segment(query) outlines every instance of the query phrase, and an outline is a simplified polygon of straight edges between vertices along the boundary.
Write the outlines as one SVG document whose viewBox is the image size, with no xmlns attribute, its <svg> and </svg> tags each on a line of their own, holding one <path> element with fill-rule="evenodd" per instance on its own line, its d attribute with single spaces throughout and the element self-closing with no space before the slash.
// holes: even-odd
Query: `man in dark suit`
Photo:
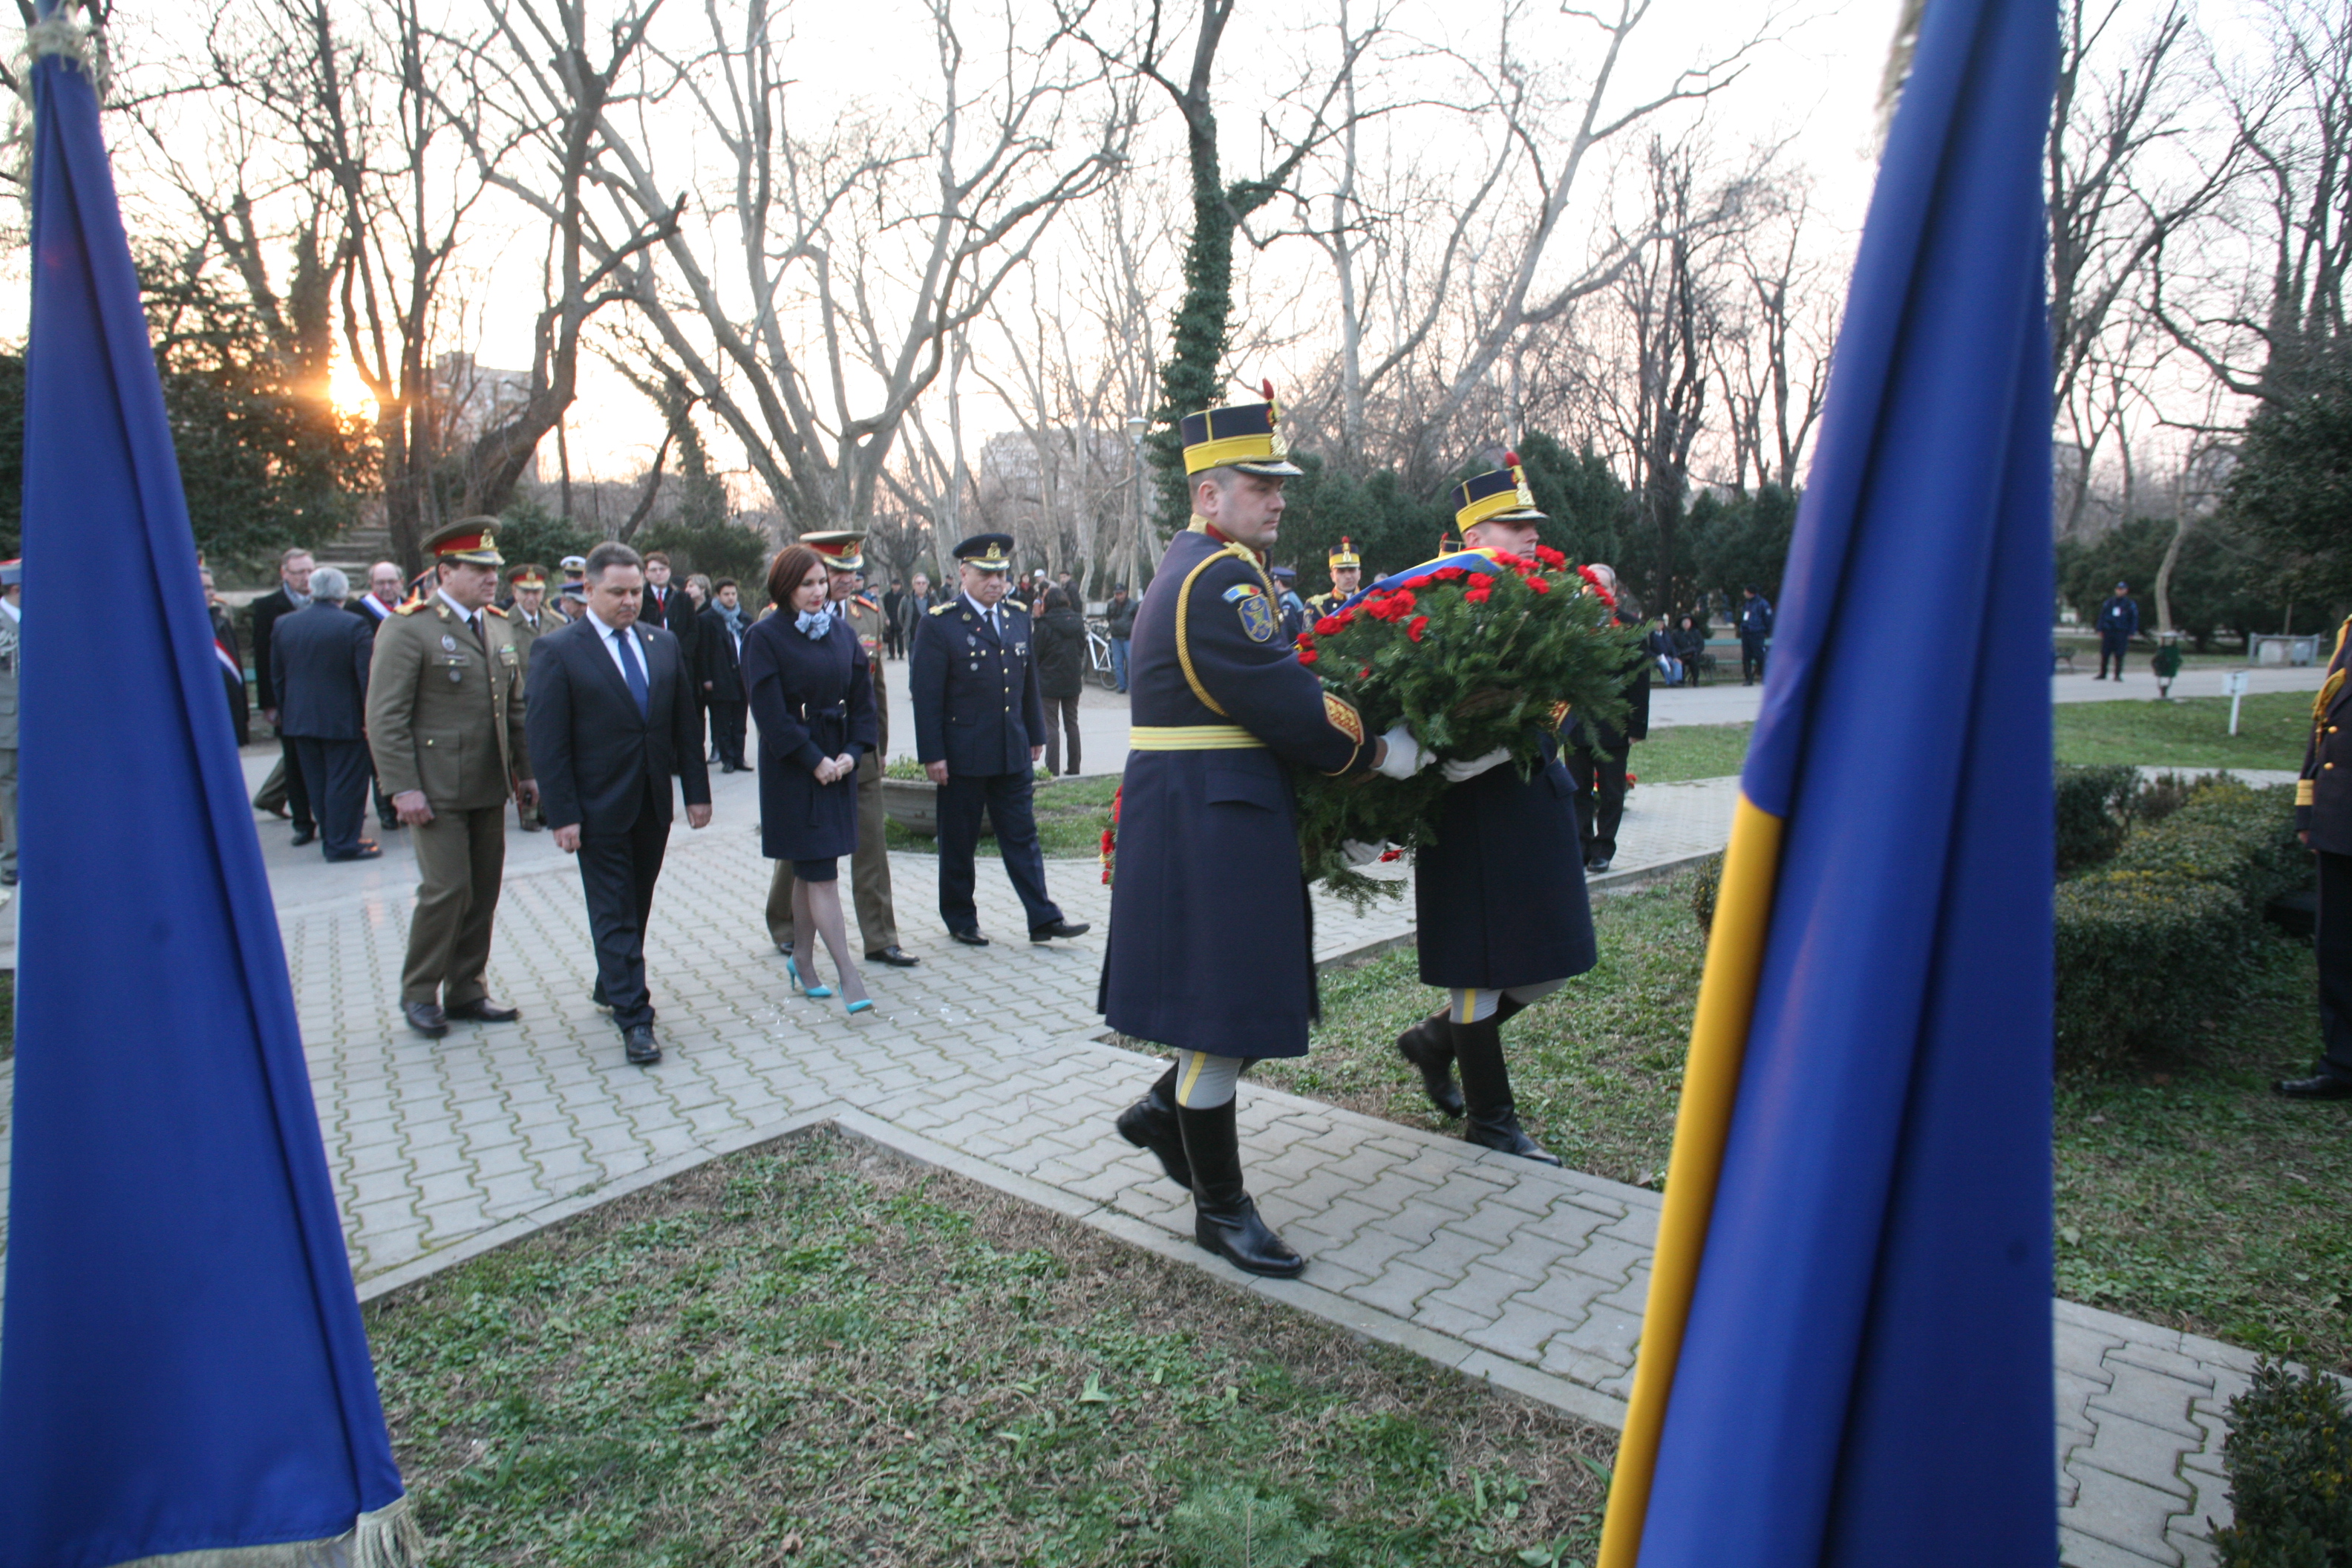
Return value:
<svg viewBox="0 0 2352 1568">
<path fill-rule="evenodd" d="M 539 637 L 531 651 L 525 712 L 527 742 L 558 848 L 578 855 L 600 972 L 593 1000 L 612 1010 L 630 1062 L 646 1066 L 660 1060 L 645 969 L 644 935 L 673 816 L 672 775 L 681 776 L 689 826 L 701 829 L 711 818 L 709 781 L 701 748 L 692 681 L 675 635 L 638 624 L 646 590 L 642 559 L 627 546 L 607 542 L 585 559 L 586 611 L 579 621 Z"/>
<path fill-rule="evenodd" d="M 321 566 L 310 574 L 310 604 L 274 623 L 270 643 L 271 683 L 277 698 L 278 731 L 293 748 L 321 831 L 324 858 L 331 862 L 373 859 L 383 853 L 376 843 L 360 837 L 372 771 L 364 732 L 365 698 L 375 633 L 369 621 L 344 610 L 348 584 L 341 570 Z"/>
<path fill-rule="evenodd" d="M 743 635 L 751 624 L 740 603 L 739 584 L 731 578 L 720 578 L 713 589 L 713 603 L 700 614 L 698 667 L 702 704 L 709 710 L 711 742 L 724 773 L 751 772 L 744 758 L 748 697 L 740 677 L 740 652 Z"/>
<path fill-rule="evenodd" d="M 271 640 L 276 621 L 310 604 L 310 580 L 315 565 L 310 551 L 297 547 L 287 551 L 281 558 L 279 588 L 252 601 L 253 648 L 257 705 L 267 721 L 277 728 L 279 705 L 272 677 Z M 292 816 L 295 846 L 307 845 L 317 837 L 316 819 L 292 742 L 280 731 L 281 758 L 253 799 L 254 807 L 278 816 Z"/>
<path fill-rule="evenodd" d="M 963 594 L 929 610 L 917 627 L 908 672 L 920 760 L 938 786 L 940 908 L 950 935 L 961 943 L 984 947 L 974 900 L 974 860 L 983 808 L 993 824 L 1003 864 L 1025 910 L 1032 942 L 1083 934 L 1087 924 L 1068 921 L 1048 895 L 1034 811 L 1034 764 L 1043 756 L 1044 708 L 1031 647 L 1031 620 L 1024 608 L 1005 597 L 1013 538 L 993 532 L 968 539 L 955 548 Z"/>
</svg>

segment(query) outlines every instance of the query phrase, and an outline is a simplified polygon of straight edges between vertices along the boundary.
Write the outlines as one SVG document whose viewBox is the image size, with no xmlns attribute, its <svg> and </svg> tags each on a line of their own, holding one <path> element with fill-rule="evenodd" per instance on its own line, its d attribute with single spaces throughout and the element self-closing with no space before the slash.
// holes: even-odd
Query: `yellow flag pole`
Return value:
<svg viewBox="0 0 2352 1568">
<path fill-rule="evenodd" d="M 1741 1071 L 1765 944 L 1783 826 L 1782 820 L 1755 806 L 1743 793 L 1738 798 L 1715 909 L 1680 1101 L 1627 1421 L 1619 1445 L 1596 1568 L 1636 1568 L 1664 1418 L 1711 1216 Z"/>
</svg>

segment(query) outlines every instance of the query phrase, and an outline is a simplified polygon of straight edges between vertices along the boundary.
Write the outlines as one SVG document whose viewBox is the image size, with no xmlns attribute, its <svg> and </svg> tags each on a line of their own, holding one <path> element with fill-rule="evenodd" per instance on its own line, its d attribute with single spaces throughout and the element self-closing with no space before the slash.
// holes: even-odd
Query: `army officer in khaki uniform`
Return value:
<svg viewBox="0 0 2352 1568">
<path fill-rule="evenodd" d="M 888 721 L 883 667 L 887 622 L 878 604 L 862 593 L 862 546 L 866 535 L 856 530 L 803 533 L 797 541 L 815 552 L 830 573 L 833 610 L 849 624 L 866 656 L 879 740 L 876 748 L 860 755 L 857 772 L 858 838 L 852 860 L 852 879 L 857 918 L 868 962 L 909 968 L 920 962 L 899 946 L 887 856 L 882 771 L 888 746 Z M 780 952 L 791 954 L 793 942 L 792 861 L 776 860 L 766 912 L 771 937 Z"/>
<path fill-rule="evenodd" d="M 437 588 L 402 605 L 377 631 L 368 690 L 367 730 L 378 775 L 403 824 L 413 827 L 421 881 L 403 976 L 402 1010 L 411 1026 L 429 1037 L 445 1035 L 450 1018 L 506 1023 L 520 1015 L 488 996 L 486 971 L 504 859 L 504 810 L 509 797 L 530 809 L 537 798 L 524 739 L 524 667 L 506 614 L 493 605 L 502 558 L 496 550 L 494 518 L 476 516 L 445 524 L 424 542 L 436 564 Z"/>
</svg>

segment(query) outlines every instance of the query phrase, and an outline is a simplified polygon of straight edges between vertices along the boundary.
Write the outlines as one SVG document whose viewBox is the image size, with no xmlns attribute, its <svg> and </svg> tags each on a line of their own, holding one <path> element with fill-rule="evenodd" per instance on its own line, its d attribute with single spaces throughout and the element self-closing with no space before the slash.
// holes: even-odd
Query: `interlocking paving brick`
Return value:
<svg viewBox="0 0 2352 1568">
<path fill-rule="evenodd" d="M 2163 1427 L 2193 1441 L 2202 1439 L 2203 1432 L 2189 1416 L 2189 1405 L 2207 1386 L 2119 1362 L 2110 1353 L 2105 1363 L 2115 1379 L 2108 1389 L 2091 1397 L 2086 1405 L 2097 1418 L 2113 1414 Z"/>
<path fill-rule="evenodd" d="M 2165 1538 L 2166 1524 L 2180 1500 L 2146 1481 L 2116 1476 L 2099 1468 L 2077 1466 L 2071 1470 L 2079 1483 L 2078 1496 L 2061 1521 L 2072 1530 L 2169 1568 L 2179 1564 L 2182 1554 Z"/>
</svg>

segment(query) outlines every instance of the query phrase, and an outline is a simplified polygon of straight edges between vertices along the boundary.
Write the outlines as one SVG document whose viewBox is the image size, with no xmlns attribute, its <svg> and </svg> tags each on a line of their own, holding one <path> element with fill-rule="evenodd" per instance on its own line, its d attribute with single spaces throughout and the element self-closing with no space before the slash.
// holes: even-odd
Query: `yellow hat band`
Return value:
<svg viewBox="0 0 2352 1568">
<path fill-rule="evenodd" d="M 1532 510 L 1528 502 L 1517 489 L 1507 489 L 1480 499 L 1458 510 L 1455 514 L 1456 527 L 1465 531 L 1480 522 L 1505 513 Z"/>
<path fill-rule="evenodd" d="M 1239 462 L 1286 460 L 1286 450 L 1277 445 L 1276 437 L 1265 432 L 1214 439 L 1187 447 L 1184 453 L 1187 475 Z"/>
</svg>

